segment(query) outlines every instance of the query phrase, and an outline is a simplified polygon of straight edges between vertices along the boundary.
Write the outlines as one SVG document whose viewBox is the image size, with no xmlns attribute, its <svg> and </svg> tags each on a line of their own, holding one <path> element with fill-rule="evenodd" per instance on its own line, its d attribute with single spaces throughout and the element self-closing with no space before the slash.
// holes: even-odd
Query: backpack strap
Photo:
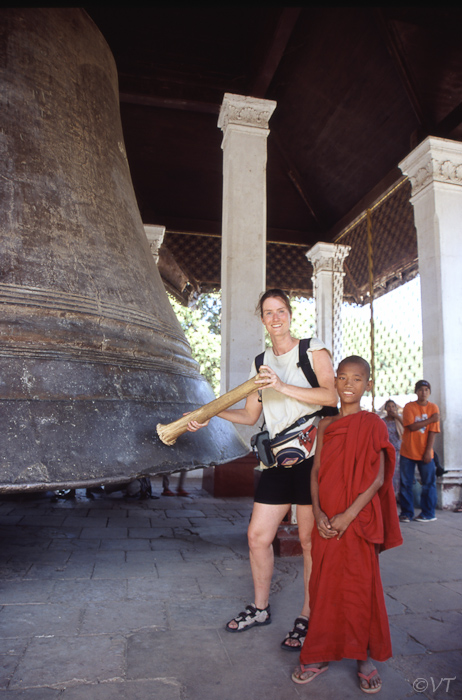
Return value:
<svg viewBox="0 0 462 700">
<path fill-rule="evenodd" d="M 261 353 L 255 357 L 256 372 L 258 373 L 259 370 L 263 363 L 264 357 L 264 352 Z"/>
<path fill-rule="evenodd" d="M 309 357 L 307 352 L 310 346 L 311 338 L 305 339 L 300 339 L 299 346 L 299 360 L 297 366 L 301 368 L 305 376 L 312 388 L 316 388 L 319 387 L 319 383 L 310 362 Z"/>
<path fill-rule="evenodd" d="M 310 362 L 307 352 L 310 346 L 311 338 L 309 339 L 301 339 L 299 345 L 299 362 L 296 364 L 301 368 L 312 388 L 316 388 L 319 387 L 319 383 Z M 318 413 L 321 417 L 338 415 L 339 411 L 337 407 L 324 406 Z"/>
<path fill-rule="evenodd" d="M 311 365 L 307 352 L 310 346 L 311 338 L 299 340 L 299 359 L 297 366 L 301 368 L 312 388 L 316 388 L 319 387 L 319 383 Z M 255 357 L 255 361 L 256 371 L 258 372 L 263 363 L 264 357 L 264 351 Z"/>
</svg>

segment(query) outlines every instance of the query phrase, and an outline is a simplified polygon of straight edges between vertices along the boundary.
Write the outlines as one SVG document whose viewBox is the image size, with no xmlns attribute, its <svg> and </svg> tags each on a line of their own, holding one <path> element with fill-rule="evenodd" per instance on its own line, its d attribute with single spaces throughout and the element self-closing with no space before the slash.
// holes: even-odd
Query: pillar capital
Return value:
<svg viewBox="0 0 462 700">
<path fill-rule="evenodd" d="M 404 159 L 399 164 L 401 171 L 408 176 L 411 184 L 413 198 L 434 183 L 445 184 L 462 188 L 462 143 L 435 137 L 427 137 L 421 144 Z"/>
<path fill-rule="evenodd" d="M 159 255 L 159 250 L 162 244 L 166 228 L 165 226 L 153 225 L 144 225 L 144 229 L 150 246 L 151 252 L 157 264 Z"/>
<path fill-rule="evenodd" d="M 350 246 L 332 243 L 318 242 L 305 254 L 313 267 L 313 292 L 316 308 L 316 322 L 317 334 L 332 351 L 335 367 L 342 358 L 342 325 L 341 312 L 343 300 L 343 264 L 350 251 Z"/>
<path fill-rule="evenodd" d="M 222 129 L 225 139 L 228 131 L 241 131 L 253 133 L 258 132 L 266 137 L 269 132 L 269 121 L 277 104 L 275 101 L 268 100 L 246 96 L 225 93 L 220 111 L 218 122 L 218 127 Z"/>
<path fill-rule="evenodd" d="M 313 264 L 314 274 L 321 271 L 336 272 L 343 272 L 343 264 L 351 249 L 351 246 L 343 245 L 333 243 L 317 242 L 311 249 L 307 251 L 306 256 L 308 260 Z"/>
</svg>

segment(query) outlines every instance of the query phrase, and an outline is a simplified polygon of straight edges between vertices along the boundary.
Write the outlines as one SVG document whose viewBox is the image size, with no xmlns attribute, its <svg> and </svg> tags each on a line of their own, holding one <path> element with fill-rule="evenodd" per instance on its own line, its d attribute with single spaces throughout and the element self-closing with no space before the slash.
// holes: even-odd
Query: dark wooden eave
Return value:
<svg viewBox="0 0 462 700">
<path fill-rule="evenodd" d="M 169 256 L 189 280 L 179 294 L 186 302 L 193 291 L 220 287 L 220 251 L 222 192 L 222 134 L 216 123 L 225 91 L 278 101 L 271 121 L 268 143 L 267 190 L 268 284 L 311 295 L 311 269 L 304 253 L 318 241 L 334 241 L 345 232 L 352 249 L 347 264 L 346 298 L 360 302 L 365 299 L 367 280 L 361 213 L 374 206 L 374 235 L 378 262 L 376 272 L 377 294 L 418 272 L 416 237 L 408 188 L 400 188 L 401 195 L 382 197 L 404 178 L 398 166 L 401 160 L 428 134 L 462 141 L 462 10 L 457 7 L 314 7 L 213 7 L 176 6 L 156 8 L 87 8 L 113 52 L 119 74 L 121 114 L 133 182 L 143 222 L 166 226 L 164 262 Z M 208 250 L 209 264 L 201 267 L 204 245 Z"/>
</svg>

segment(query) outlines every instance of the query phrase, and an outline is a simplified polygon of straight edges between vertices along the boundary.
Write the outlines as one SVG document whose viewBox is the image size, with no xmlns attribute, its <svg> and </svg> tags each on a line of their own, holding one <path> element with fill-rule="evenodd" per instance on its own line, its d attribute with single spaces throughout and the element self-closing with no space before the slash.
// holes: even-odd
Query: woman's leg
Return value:
<svg viewBox="0 0 462 700">
<path fill-rule="evenodd" d="M 293 631 L 291 630 L 281 644 L 284 648 L 288 647 L 294 650 L 300 650 L 307 632 L 310 613 L 309 594 L 309 582 L 312 568 L 311 547 L 311 535 L 314 523 L 314 518 L 311 505 L 297 505 L 296 515 L 297 519 L 299 538 L 301 545 L 304 563 L 304 597 L 302 610 L 299 617 L 296 618 Z"/>
<path fill-rule="evenodd" d="M 269 594 L 274 565 L 273 541 L 278 528 L 289 508 L 289 504 L 278 505 L 264 504 L 256 502 L 254 505 L 251 519 L 248 530 L 249 555 L 254 586 L 255 604 L 256 608 L 263 610 L 269 605 Z M 228 622 L 226 627 L 232 631 L 238 628 L 239 623 L 233 619 Z"/>
<path fill-rule="evenodd" d="M 269 594 L 274 565 L 273 541 L 276 535 L 279 526 L 290 507 L 290 504 L 273 505 L 273 504 L 254 503 L 252 515 L 248 530 L 249 554 L 255 593 L 255 606 L 261 610 L 267 607 L 269 600 Z"/>
</svg>

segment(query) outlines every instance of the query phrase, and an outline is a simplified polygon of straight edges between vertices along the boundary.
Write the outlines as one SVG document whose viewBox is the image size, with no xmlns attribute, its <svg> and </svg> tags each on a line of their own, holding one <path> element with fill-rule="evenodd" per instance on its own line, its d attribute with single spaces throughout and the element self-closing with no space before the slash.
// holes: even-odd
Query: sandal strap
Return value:
<svg viewBox="0 0 462 700">
<path fill-rule="evenodd" d="M 358 671 L 357 673 L 358 677 L 362 678 L 367 681 L 368 685 L 370 682 L 370 680 L 378 674 L 378 670 L 376 669 L 374 669 L 370 674 L 366 676 L 366 675 Z"/>
<path fill-rule="evenodd" d="M 244 611 L 242 611 L 232 620 L 238 624 L 238 625 L 243 622 L 245 623 L 252 622 L 257 616 L 258 612 L 266 612 L 269 619 L 270 613 L 269 606 L 264 609 L 259 609 L 253 604 L 249 604 Z"/>
<path fill-rule="evenodd" d="M 303 617 L 299 617 L 295 619 L 294 624 L 294 629 L 299 628 L 306 631 L 308 630 L 309 623 L 309 619 L 307 619 Z"/>
<path fill-rule="evenodd" d="M 308 631 L 309 619 L 305 619 L 304 617 L 297 617 L 294 622 L 294 626 L 292 630 L 286 634 L 286 636 L 282 643 L 282 646 L 295 649 L 299 649 L 302 645 Z M 289 640 L 294 640 L 300 643 L 296 646 L 287 645 L 286 642 Z"/>
</svg>

